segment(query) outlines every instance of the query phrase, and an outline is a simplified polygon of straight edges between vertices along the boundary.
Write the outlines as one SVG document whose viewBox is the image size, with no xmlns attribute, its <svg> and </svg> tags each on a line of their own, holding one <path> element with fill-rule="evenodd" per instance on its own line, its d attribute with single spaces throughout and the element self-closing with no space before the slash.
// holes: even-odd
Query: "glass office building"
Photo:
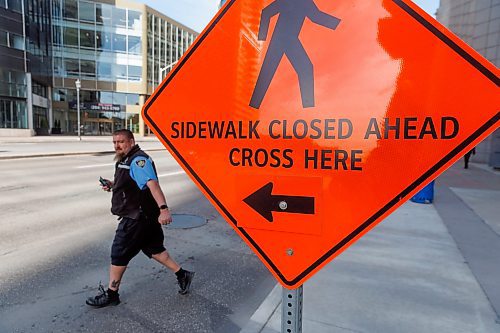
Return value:
<svg viewBox="0 0 500 333">
<path fill-rule="evenodd" d="M 49 41 L 48 54 L 50 61 L 45 67 L 50 74 L 49 84 L 32 86 L 31 92 L 26 89 L 27 83 L 25 78 L 29 71 L 20 71 L 15 75 L 0 73 L 0 90 L 12 90 L 14 86 L 18 88 L 16 100 L 24 99 L 25 105 L 17 108 L 32 109 L 31 114 L 27 110 L 24 116 L 16 119 L 22 119 L 24 128 L 31 134 L 58 134 L 75 135 L 78 131 L 77 96 L 79 92 L 80 128 L 82 135 L 109 135 L 115 130 L 126 127 L 141 135 L 149 133 L 139 115 L 142 107 L 162 78 L 193 42 L 198 33 L 190 29 L 145 5 L 127 1 L 109 0 L 86 1 L 82 0 L 38 0 L 49 6 Z M 45 97 L 44 109 L 28 100 L 35 90 Z M 77 91 L 75 83 L 79 79 L 82 87 Z M 24 44 L 29 45 L 30 36 L 26 36 Z M 45 126 L 46 131 L 41 130 L 40 126 Z M 2 24 L 0 22 L 0 38 Z"/>
<path fill-rule="evenodd" d="M 114 130 L 126 127 L 143 136 L 146 132 L 140 113 L 144 102 L 158 84 L 158 71 L 178 60 L 197 35 L 194 31 L 172 20 L 160 13 L 144 5 L 125 1 L 114 1 L 112 5 L 107 1 L 53 0 L 53 68 L 54 78 L 53 115 L 56 126 L 60 126 L 61 132 L 72 133 L 77 132 L 76 115 L 76 95 L 75 80 L 80 79 L 82 87 L 80 91 L 81 129 L 84 135 L 110 135 Z"/>
</svg>

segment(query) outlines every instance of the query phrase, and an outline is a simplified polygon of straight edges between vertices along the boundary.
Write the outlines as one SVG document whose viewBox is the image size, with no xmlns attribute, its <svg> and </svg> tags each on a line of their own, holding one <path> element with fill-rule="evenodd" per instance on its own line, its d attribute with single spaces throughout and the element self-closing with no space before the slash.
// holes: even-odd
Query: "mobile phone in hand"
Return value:
<svg viewBox="0 0 500 333">
<path fill-rule="evenodd" d="M 103 187 L 107 187 L 111 188 L 111 187 L 108 181 L 107 182 L 104 178 L 100 177 L 99 180 L 99 181 Z"/>
</svg>

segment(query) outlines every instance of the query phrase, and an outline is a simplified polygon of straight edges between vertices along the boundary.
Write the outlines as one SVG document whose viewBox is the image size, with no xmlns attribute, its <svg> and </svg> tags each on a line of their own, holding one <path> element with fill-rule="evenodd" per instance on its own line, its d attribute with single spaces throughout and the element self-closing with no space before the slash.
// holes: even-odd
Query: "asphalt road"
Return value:
<svg viewBox="0 0 500 333">
<path fill-rule="evenodd" d="M 110 195 L 99 189 L 98 177 L 112 178 L 113 168 L 112 155 L 90 155 L 4 160 L 0 161 L 0 212 L 0 332 L 239 332 L 276 282 L 257 258 L 203 196 L 172 158 L 165 151 L 150 153 L 156 162 L 161 184 L 174 214 L 193 214 L 209 221 L 204 226 L 190 229 L 164 229 L 166 246 L 172 256 L 186 268 L 197 272 L 190 295 L 178 296 L 175 276 L 157 263 L 140 254 L 131 263 L 122 282 L 120 293 L 122 302 L 119 306 L 94 310 L 84 304 L 86 298 L 95 295 L 99 280 L 106 284 L 108 278 L 109 250 L 117 221 L 110 213 Z"/>
</svg>

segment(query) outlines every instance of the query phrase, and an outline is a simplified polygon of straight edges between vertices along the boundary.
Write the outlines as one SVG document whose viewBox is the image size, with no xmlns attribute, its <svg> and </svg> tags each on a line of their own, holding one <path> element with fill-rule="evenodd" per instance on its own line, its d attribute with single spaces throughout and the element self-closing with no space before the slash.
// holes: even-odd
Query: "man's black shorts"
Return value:
<svg viewBox="0 0 500 333">
<path fill-rule="evenodd" d="M 142 250 L 144 254 L 150 258 L 153 254 L 158 254 L 166 250 L 163 245 L 164 237 L 161 225 L 155 220 L 149 220 L 141 216 L 141 218 L 137 220 L 124 217 L 121 220 L 116 230 L 115 237 L 113 241 L 111 252 L 111 264 L 117 266 L 126 266 L 132 258 L 138 254 Z"/>
</svg>

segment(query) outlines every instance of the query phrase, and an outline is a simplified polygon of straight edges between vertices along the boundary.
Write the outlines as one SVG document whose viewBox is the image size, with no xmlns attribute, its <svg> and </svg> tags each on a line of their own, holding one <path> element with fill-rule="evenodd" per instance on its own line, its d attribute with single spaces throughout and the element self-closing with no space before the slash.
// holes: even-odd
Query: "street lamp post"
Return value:
<svg viewBox="0 0 500 333">
<path fill-rule="evenodd" d="M 78 128 L 77 131 L 79 140 L 81 141 L 81 131 L 80 126 L 81 128 L 80 121 L 80 94 L 81 82 L 78 78 L 75 82 L 76 87 L 77 91 L 77 124 Z"/>
</svg>

